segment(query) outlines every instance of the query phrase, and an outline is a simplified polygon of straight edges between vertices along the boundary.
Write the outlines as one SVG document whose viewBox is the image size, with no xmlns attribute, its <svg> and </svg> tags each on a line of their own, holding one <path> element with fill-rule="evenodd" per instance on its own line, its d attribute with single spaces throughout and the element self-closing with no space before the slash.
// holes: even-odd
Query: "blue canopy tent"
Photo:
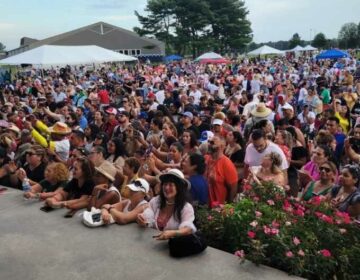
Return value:
<svg viewBox="0 0 360 280">
<path fill-rule="evenodd" d="M 165 61 L 180 61 L 184 58 L 182 56 L 176 55 L 170 55 L 165 57 Z"/>
<path fill-rule="evenodd" d="M 333 49 L 325 51 L 318 55 L 316 57 L 317 60 L 322 59 L 330 59 L 347 58 L 351 56 L 347 53 L 347 52 L 336 49 Z"/>
</svg>

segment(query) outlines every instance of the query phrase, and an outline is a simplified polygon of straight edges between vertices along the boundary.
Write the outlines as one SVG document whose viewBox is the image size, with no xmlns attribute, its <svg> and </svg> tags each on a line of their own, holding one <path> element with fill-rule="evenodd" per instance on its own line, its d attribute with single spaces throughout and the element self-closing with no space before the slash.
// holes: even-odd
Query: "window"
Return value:
<svg viewBox="0 0 360 280">
<path fill-rule="evenodd" d="M 122 54 L 125 52 L 123 50 L 119 50 L 119 53 Z"/>
<path fill-rule="evenodd" d="M 136 55 L 136 50 L 131 50 L 131 55 L 134 55 L 132 56 Z"/>
<path fill-rule="evenodd" d="M 141 50 L 139 49 L 137 50 L 136 51 L 136 55 L 141 55 Z"/>
<path fill-rule="evenodd" d="M 128 52 L 128 50 L 124 50 L 124 54 L 126 55 L 130 54 Z"/>
</svg>

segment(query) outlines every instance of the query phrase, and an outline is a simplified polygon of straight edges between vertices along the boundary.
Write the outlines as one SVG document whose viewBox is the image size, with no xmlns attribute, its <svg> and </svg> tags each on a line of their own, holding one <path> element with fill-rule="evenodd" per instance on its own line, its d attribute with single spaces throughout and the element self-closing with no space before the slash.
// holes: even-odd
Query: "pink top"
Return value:
<svg viewBox="0 0 360 280">
<path fill-rule="evenodd" d="M 196 228 L 193 222 L 195 218 L 193 206 L 189 203 L 186 203 L 181 213 L 181 221 L 177 221 L 174 215 L 172 215 L 165 225 L 158 225 L 158 218 L 160 210 L 160 196 L 155 196 L 157 197 L 152 198 L 149 203 L 150 207 L 147 208 L 143 213 L 144 218 L 148 221 L 149 224 L 152 224 L 152 227 L 160 230 L 175 230 L 187 227 L 191 228 L 193 232 L 196 232 Z"/>
<path fill-rule="evenodd" d="M 304 165 L 303 168 L 306 172 L 307 171 L 313 180 L 319 180 L 320 178 L 320 173 L 317 166 L 313 161 L 310 161 Z"/>
</svg>

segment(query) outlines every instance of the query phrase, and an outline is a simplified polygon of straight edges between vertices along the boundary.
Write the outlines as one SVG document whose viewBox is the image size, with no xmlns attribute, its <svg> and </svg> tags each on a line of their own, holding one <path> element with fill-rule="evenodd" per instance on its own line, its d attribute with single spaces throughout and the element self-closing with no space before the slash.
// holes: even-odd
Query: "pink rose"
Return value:
<svg viewBox="0 0 360 280">
<path fill-rule="evenodd" d="M 303 250 L 301 248 L 298 252 L 298 255 L 301 256 L 305 256 L 305 254 Z"/>
<path fill-rule="evenodd" d="M 275 220 L 273 221 L 272 222 L 272 227 L 275 228 L 279 228 L 280 226 L 280 224 Z"/>
<path fill-rule="evenodd" d="M 209 215 L 207 218 L 208 221 L 212 221 L 213 220 L 213 216 Z"/>
<path fill-rule="evenodd" d="M 347 230 L 343 228 L 340 228 L 339 230 L 341 234 L 343 234 L 347 233 Z"/>
<path fill-rule="evenodd" d="M 300 244 L 301 243 L 300 239 L 299 239 L 296 237 L 294 237 L 293 240 L 293 242 L 296 246 Z"/>
<path fill-rule="evenodd" d="M 256 233 L 252 231 L 248 231 L 247 234 L 249 238 L 254 239 L 256 235 Z"/>
<path fill-rule="evenodd" d="M 271 230 L 271 234 L 274 235 L 278 235 L 279 233 L 279 229 L 273 228 Z"/>
<path fill-rule="evenodd" d="M 243 250 L 238 250 L 233 254 L 236 256 L 242 259 L 245 257 L 245 254 Z"/>
<path fill-rule="evenodd" d="M 293 211 L 293 213 L 294 215 L 303 217 L 305 214 L 303 210 L 299 208 Z"/>
<path fill-rule="evenodd" d="M 275 205 L 274 201 L 270 199 L 266 201 L 268 202 L 267 203 L 271 206 Z"/>
<path fill-rule="evenodd" d="M 265 226 L 263 226 L 264 233 L 268 235 L 272 234 L 271 233 L 271 229 L 269 227 Z"/>
<path fill-rule="evenodd" d="M 255 196 L 254 198 L 253 196 L 253 201 L 257 202 L 261 199 L 259 197 Z"/>
<path fill-rule="evenodd" d="M 321 250 L 320 249 L 320 253 L 325 257 L 331 257 L 331 252 L 329 250 L 325 249 Z"/>
<path fill-rule="evenodd" d="M 285 253 L 286 257 L 291 258 L 295 255 L 290 251 L 288 251 Z"/>
<path fill-rule="evenodd" d="M 249 224 L 251 225 L 251 226 L 255 228 L 258 224 L 259 223 L 255 220 Z"/>
<path fill-rule="evenodd" d="M 258 211 L 255 211 L 255 214 L 257 218 L 261 217 L 262 215 L 262 213 Z"/>
</svg>

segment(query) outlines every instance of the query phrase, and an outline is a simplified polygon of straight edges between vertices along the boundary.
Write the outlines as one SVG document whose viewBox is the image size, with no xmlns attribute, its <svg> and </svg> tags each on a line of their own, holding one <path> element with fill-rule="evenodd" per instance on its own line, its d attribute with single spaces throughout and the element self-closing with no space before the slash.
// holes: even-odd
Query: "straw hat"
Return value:
<svg viewBox="0 0 360 280">
<path fill-rule="evenodd" d="M 116 169 L 114 165 L 108 161 L 105 160 L 100 166 L 96 167 L 95 166 L 96 171 L 100 173 L 107 178 L 112 181 L 115 181 L 115 178 L 117 170 Z"/>
<path fill-rule="evenodd" d="M 272 111 L 272 110 L 266 107 L 265 103 L 258 103 L 256 107 L 256 108 L 251 111 L 251 115 L 255 117 L 266 117 L 270 115 Z"/>
<path fill-rule="evenodd" d="M 68 127 L 68 125 L 62 122 L 56 122 L 55 125 L 49 128 L 49 132 L 52 133 L 56 134 L 65 135 L 70 134 L 72 132 L 71 128 Z"/>
</svg>

